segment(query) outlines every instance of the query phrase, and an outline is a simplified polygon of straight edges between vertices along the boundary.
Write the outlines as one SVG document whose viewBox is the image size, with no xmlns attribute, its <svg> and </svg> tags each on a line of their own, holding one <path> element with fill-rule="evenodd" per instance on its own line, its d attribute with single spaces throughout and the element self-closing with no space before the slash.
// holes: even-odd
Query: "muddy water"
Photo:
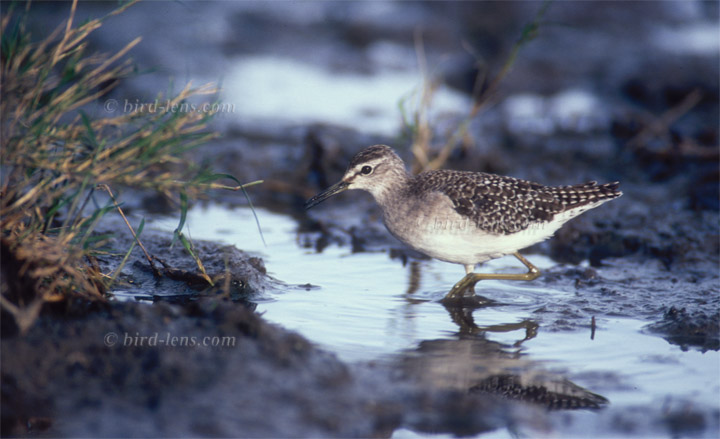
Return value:
<svg viewBox="0 0 720 439">
<path fill-rule="evenodd" d="M 439 301 L 463 272 L 462 267 L 436 261 L 421 261 L 404 265 L 398 260 L 393 260 L 384 252 L 352 254 L 349 247 L 330 246 L 321 253 L 303 246 L 306 237 L 298 235 L 296 222 L 292 218 L 257 209 L 266 245 L 261 240 L 249 209 L 230 209 L 212 205 L 191 210 L 188 217 L 189 233 L 195 239 L 205 239 L 232 244 L 263 257 L 269 274 L 289 284 L 275 291 L 266 291 L 258 301 L 258 310 L 267 319 L 299 333 L 348 362 L 411 363 L 418 370 L 442 370 L 428 379 L 449 386 L 457 379 L 475 374 L 479 363 L 486 369 L 517 373 L 550 374 L 555 380 L 565 379 L 609 400 L 608 408 L 599 412 L 575 411 L 557 415 L 550 430 L 561 436 L 580 435 L 589 424 L 596 434 L 616 436 L 619 432 L 608 430 L 608 417 L 616 420 L 633 411 L 640 411 L 631 417 L 636 424 L 644 411 L 679 411 L 691 409 L 711 413 L 710 420 L 717 417 L 720 388 L 717 379 L 720 361 L 718 351 L 685 351 L 644 330 L 649 322 L 641 318 L 615 317 L 610 313 L 597 316 L 595 332 L 584 315 L 546 316 L 542 311 L 545 305 L 571 300 L 574 294 L 551 288 L 542 283 L 528 284 L 488 281 L 477 287 L 477 292 L 493 300 L 492 306 L 460 311 L 445 308 Z M 504 258 L 486 264 L 484 269 L 494 272 L 520 270 L 513 259 Z M 157 219 L 150 224 L 154 229 L 173 230 L 177 220 Z M 544 271 L 557 266 L 552 260 L 535 255 L 530 259 Z M 659 432 L 646 425 L 632 435 L 651 436 Z M 398 437 L 416 436 L 412 431 L 396 431 Z"/>
</svg>

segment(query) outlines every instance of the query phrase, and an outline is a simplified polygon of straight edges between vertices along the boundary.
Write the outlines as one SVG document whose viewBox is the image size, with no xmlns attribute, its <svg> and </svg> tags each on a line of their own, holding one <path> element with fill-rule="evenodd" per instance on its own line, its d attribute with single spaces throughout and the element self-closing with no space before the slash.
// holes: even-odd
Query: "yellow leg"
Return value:
<svg viewBox="0 0 720 439">
<path fill-rule="evenodd" d="M 499 274 L 481 273 L 467 273 L 465 277 L 455 284 L 451 290 L 444 299 L 455 299 L 463 297 L 467 291 L 472 291 L 476 283 L 482 280 L 521 280 L 530 281 L 535 279 L 540 276 L 540 271 L 517 251 L 513 255 L 519 260 L 528 268 L 528 272 L 519 274 L 507 274 L 503 273 Z"/>
</svg>

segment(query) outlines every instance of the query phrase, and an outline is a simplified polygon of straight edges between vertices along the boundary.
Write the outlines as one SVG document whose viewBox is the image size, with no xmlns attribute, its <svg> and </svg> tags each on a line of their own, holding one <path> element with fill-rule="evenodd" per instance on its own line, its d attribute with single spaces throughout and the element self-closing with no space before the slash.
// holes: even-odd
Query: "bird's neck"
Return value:
<svg viewBox="0 0 720 439">
<path fill-rule="evenodd" d="M 384 184 L 373 189 L 371 192 L 377 202 L 384 211 L 386 211 L 396 205 L 402 199 L 412 177 L 411 177 L 404 168 L 395 170 L 391 175 L 388 175 Z"/>
</svg>

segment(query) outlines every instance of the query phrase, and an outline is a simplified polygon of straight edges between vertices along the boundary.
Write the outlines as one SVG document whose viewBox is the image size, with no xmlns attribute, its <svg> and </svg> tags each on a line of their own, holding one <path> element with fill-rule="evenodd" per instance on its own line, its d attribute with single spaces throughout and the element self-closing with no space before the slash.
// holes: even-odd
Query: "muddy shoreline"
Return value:
<svg viewBox="0 0 720 439">
<path fill-rule="evenodd" d="M 470 436 L 519 424 L 536 432 L 553 430 L 553 409 L 605 410 L 609 401 L 571 383 L 562 384 L 562 376 L 539 376 L 533 362 L 510 354 L 507 346 L 489 341 L 471 319 L 472 308 L 447 307 L 459 327 L 459 340 L 426 340 L 417 350 L 381 363 L 346 364 L 298 334 L 269 323 L 254 311 L 254 299 L 291 287 L 266 275 L 262 261 L 235 249 L 201 241 L 196 244 L 205 261 L 224 254 L 225 264 L 208 264 L 210 275 L 232 273 L 230 294 L 214 289 L 192 287 L 187 278 L 154 278 L 142 253 L 134 253 L 122 275 L 123 286 L 150 294 L 135 296 L 141 302 L 127 301 L 93 305 L 76 303 L 62 309 L 50 309 L 25 336 L 20 336 L 3 315 L 3 434 L 7 436 L 173 436 L 177 435 L 267 437 L 386 437 L 397 429 Z M 642 281 L 626 273 L 647 271 L 647 257 L 610 258 L 601 266 L 582 269 L 558 264 L 537 281 L 546 286 L 575 290 L 575 300 L 547 304 L 533 313 L 533 323 L 547 331 L 589 331 L 589 320 L 618 315 L 643 316 L 651 323 L 647 328 L 684 349 L 718 350 L 718 315 L 707 312 L 717 308 L 716 279 L 675 273 Z M 662 424 L 689 434 L 717 422 L 717 413 L 649 412 L 652 422 L 644 426 L 637 418 L 624 420 L 638 428 L 652 429 Z M 178 248 L 168 253 L 169 237 L 153 231 L 144 238 L 150 254 L 159 254 L 178 271 L 192 271 L 193 261 Z M 484 358 L 484 368 L 503 370 L 526 371 L 519 376 L 464 370 L 476 363 L 457 354 L 468 350 Z M 206 342 L 232 340 L 232 345 L 206 346 Z M 177 419 L 178 411 L 194 415 Z M 483 289 L 482 293 L 492 298 L 492 290 Z M 110 267 L 119 261 L 104 260 Z M 273 412 L 272 421 L 262 414 Z M 618 277 L 611 280 L 598 272 Z M 114 245 L 129 244 L 121 239 Z"/>
<path fill-rule="evenodd" d="M 511 435 L 713 437 L 720 427 L 720 408 L 667 392 L 664 402 L 610 401 L 603 394 L 636 385 L 619 371 L 556 371 L 534 357 L 523 343 L 550 334 L 594 334 L 623 319 L 643 322 L 639 331 L 664 340 L 674 352 L 716 355 L 720 349 L 720 237 L 718 150 L 718 55 L 686 36 L 717 25 L 717 4 L 667 2 L 657 7 L 647 4 L 560 3 L 550 8 L 549 23 L 522 51 L 492 104 L 468 125 L 467 138 L 452 151 L 444 168 L 498 173 L 554 185 L 591 181 L 620 181 L 624 196 L 568 223 L 554 237 L 523 252 L 550 257 L 553 262 L 529 288 L 562 293 L 542 299 L 518 322 L 491 328 L 473 318 L 477 310 L 512 308 L 506 303 L 443 307 L 435 298 L 441 291 L 412 291 L 412 278 L 403 297 L 408 303 L 427 302 L 445 311 L 454 328 L 377 361 L 347 362 L 315 341 L 269 321 L 255 309 L 264 302 L 289 300 L 288 291 L 318 292 L 332 276 L 332 267 L 305 273 L 296 284 L 275 275 L 271 249 L 266 259 L 242 247 L 194 239 L 198 253 L 217 286 L 211 289 L 198 280 L 196 265 L 180 245 L 170 246 L 172 234 L 148 229 L 141 237 L 148 250 L 167 264 L 157 278 L 139 248 L 131 254 L 107 303 L 70 302 L 47 306 L 35 325 L 22 335 L 5 310 L 1 318 L 2 437 L 380 437 L 446 434 L 479 437 L 486 433 Z M 257 75 L 251 88 L 240 74 L 278 57 L 306 75 L 305 88 L 319 81 L 321 90 L 335 82 L 359 84 L 356 94 L 368 94 L 381 87 L 367 78 L 385 78 L 417 68 L 417 28 L 421 24 L 427 64 L 441 75 L 446 97 L 459 92 L 469 103 L 479 63 L 464 47 L 478 51 L 495 74 L 522 29 L 535 16 L 539 3 L 451 3 L 444 9 L 433 3 L 310 5 L 305 10 L 248 2 L 187 4 L 150 2 L 133 6 L 92 38 L 98 49 L 115 51 L 137 33 L 147 38 L 134 55 L 140 66 L 159 67 L 156 73 L 123 83 L 107 97 L 123 102 L 148 101 L 167 88 L 168 76 L 201 82 L 223 80 L 227 90 L 222 99 L 237 105 L 237 112 L 218 116 L 213 126 L 224 135 L 193 154 L 196 161 L 249 181 L 263 178 L 265 182 L 248 190 L 255 206 L 293 218 L 296 246 L 313 255 L 341 247 L 349 255 L 382 254 L 382 270 L 410 270 L 427 260 L 395 240 L 382 226 L 379 211 L 367 194 L 346 193 L 308 213 L 302 205 L 310 197 L 339 179 L 353 153 L 376 142 L 392 145 L 407 162 L 411 161 L 409 129 L 375 130 L 373 123 L 397 117 L 397 105 L 373 106 L 339 98 L 322 101 L 334 111 L 317 112 L 313 99 L 294 103 L 291 90 L 281 94 L 282 109 L 263 119 L 265 99 L 246 100 L 253 87 L 269 92 L 293 82 L 290 76 L 269 87 Z M 125 191 L 122 206 L 135 226 L 145 215 L 177 214 L 177 206 L 146 192 Z M 110 273 L 133 241 L 119 217 L 108 214 L 97 233 L 115 231 L 111 254 L 97 258 L 99 268 Z M 433 115 L 434 153 L 467 113 L 450 105 Z M 39 33 L 68 10 L 64 4 L 40 3 L 32 27 Z M 203 202 L 229 209 L 248 204 L 237 192 L 219 191 Z M 479 285 L 477 293 L 495 300 L 512 294 L 500 287 Z M 85 3 L 79 15 L 96 16 L 110 7 L 105 3 Z M 672 364 L 675 357 L 658 355 L 645 361 Z M 519 334 L 518 340 L 499 342 L 495 333 Z M 593 384 L 585 388 L 566 377 Z M 274 78 L 277 67 L 263 73 Z M 160 24 L 147 17 L 166 17 Z"/>
</svg>

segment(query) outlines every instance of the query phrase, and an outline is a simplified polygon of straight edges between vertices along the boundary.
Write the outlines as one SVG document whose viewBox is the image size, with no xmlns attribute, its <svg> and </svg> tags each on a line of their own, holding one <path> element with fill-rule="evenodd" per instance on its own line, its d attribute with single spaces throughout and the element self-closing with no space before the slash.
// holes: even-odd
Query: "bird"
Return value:
<svg viewBox="0 0 720 439">
<path fill-rule="evenodd" d="M 610 200 L 620 197 L 619 182 L 599 184 L 595 181 L 567 186 L 549 186 L 512 177 L 480 172 L 439 169 L 412 175 L 406 170 L 405 163 L 392 148 L 386 145 L 372 145 L 355 154 L 340 181 L 305 202 L 305 208 L 310 209 L 331 197 L 347 190 L 363 190 L 370 193 L 381 209 L 384 225 L 393 236 L 411 248 L 432 258 L 465 266 L 465 276 L 452 287 L 443 300 L 461 299 L 472 293 L 477 282 L 487 279 L 531 281 L 540 276 L 540 271 L 518 251 L 549 238 L 567 221 Z M 514 255 L 527 269 L 527 273 L 475 273 L 475 266 L 506 255 Z"/>
</svg>

